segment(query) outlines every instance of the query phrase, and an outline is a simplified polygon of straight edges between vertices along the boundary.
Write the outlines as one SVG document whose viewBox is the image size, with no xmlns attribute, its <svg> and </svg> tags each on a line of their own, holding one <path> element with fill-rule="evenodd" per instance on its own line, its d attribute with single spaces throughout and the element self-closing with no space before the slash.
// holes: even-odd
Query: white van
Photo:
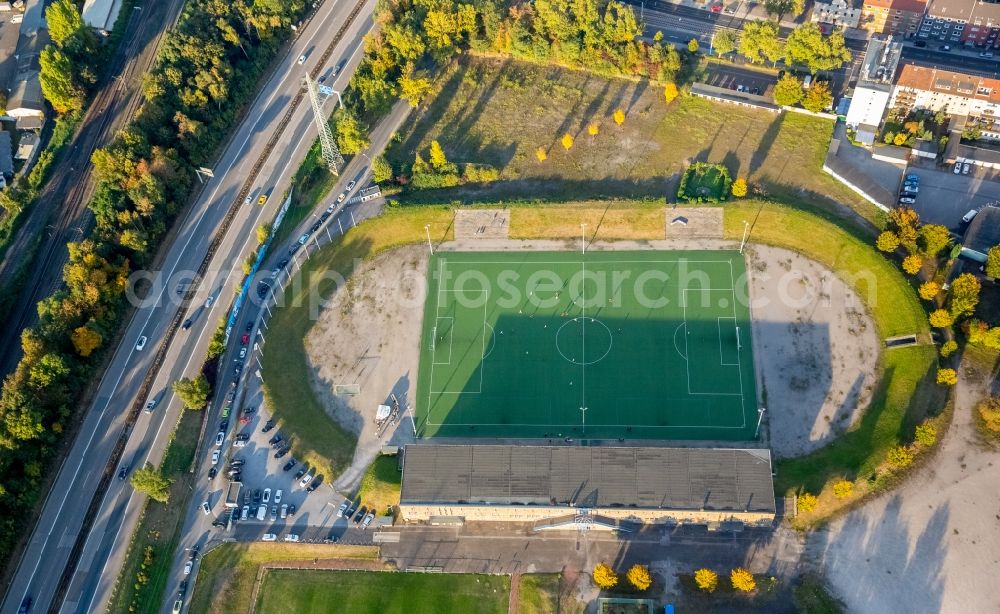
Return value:
<svg viewBox="0 0 1000 614">
<path fill-rule="evenodd" d="M 289 542 L 298 542 L 299 540 L 299 535 L 297 534 L 289 534 L 285 536 L 284 541 Z"/>
<path fill-rule="evenodd" d="M 261 521 L 265 520 L 267 512 L 267 505 L 261 504 L 258 508 L 256 516 L 257 520 Z"/>
<path fill-rule="evenodd" d="M 971 222 L 973 218 L 977 215 L 978 211 L 977 209 L 973 209 L 969 211 L 962 217 L 962 221 L 965 223 Z"/>
<path fill-rule="evenodd" d="M 806 75 L 803 80 L 802 85 L 803 89 L 804 89 L 808 90 L 811 85 L 812 81 L 812 76 L 810 75 Z"/>
<path fill-rule="evenodd" d="M 277 541 L 277 535 L 272 533 L 267 533 L 262 536 L 262 541 Z"/>
</svg>

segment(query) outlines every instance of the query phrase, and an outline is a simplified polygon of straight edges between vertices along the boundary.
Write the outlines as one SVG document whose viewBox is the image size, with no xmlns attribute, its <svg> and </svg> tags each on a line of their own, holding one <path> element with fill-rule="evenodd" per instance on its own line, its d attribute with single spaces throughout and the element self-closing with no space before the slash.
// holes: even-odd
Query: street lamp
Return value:
<svg viewBox="0 0 1000 614">
<path fill-rule="evenodd" d="M 750 225 L 745 219 L 744 222 L 744 232 L 741 241 L 739 252 L 741 254 L 743 253 L 744 249 L 748 236 Z"/>
<path fill-rule="evenodd" d="M 427 238 L 430 254 L 433 255 L 433 246 L 429 232 L 429 224 L 428 224 L 426 225 L 425 226 L 425 230 Z"/>
<path fill-rule="evenodd" d="M 582 254 L 585 254 L 586 244 L 585 231 L 587 224 L 585 223 L 581 223 L 581 238 Z"/>
</svg>

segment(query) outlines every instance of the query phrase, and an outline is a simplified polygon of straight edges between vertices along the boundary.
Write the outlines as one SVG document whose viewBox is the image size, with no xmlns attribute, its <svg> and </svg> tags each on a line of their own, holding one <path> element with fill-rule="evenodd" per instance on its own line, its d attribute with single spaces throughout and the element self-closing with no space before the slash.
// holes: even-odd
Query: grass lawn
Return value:
<svg viewBox="0 0 1000 614">
<path fill-rule="evenodd" d="M 316 206 L 329 192 L 337 182 L 338 177 L 329 172 L 323 162 L 318 139 L 313 145 L 292 179 L 292 198 L 287 212 L 275 236 L 274 245 L 280 245 L 301 222 L 313 211 Z M 280 198 L 280 195 L 272 195 L 272 198 Z"/>
<path fill-rule="evenodd" d="M 321 571 L 302 571 L 272 570 L 266 574 L 255 611 L 261 614 L 294 612 L 300 614 L 340 611 L 355 614 L 429 614 L 474 612 L 478 614 L 506 614 L 508 607 L 510 576 L 500 576 L 461 574 L 432 574 L 385 572 Z"/>
<path fill-rule="evenodd" d="M 167 590 L 174 592 L 177 586 L 167 586 L 172 559 L 180 536 L 185 514 L 188 508 L 193 477 L 188 471 L 195 454 L 195 448 L 202 417 L 202 412 L 184 411 L 161 464 L 161 470 L 175 480 L 171 487 L 169 503 L 165 505 L 151 500 L 147 500 L 142 518 L 132 537 L 127 556 L 117 581 L 117 586 L 108 608 L 110 613 L 149 612 L 157 610 Z M 149 581 L 136 589 L 137 575 L 140 571 L 147 545 L 152 547 L 152 563 L 144 570 Z M 135 604 L 135 609 L 130 610 L 130 604 Z"/>
<path fill-rule="evenodd" d="M 398 467 L 398 457 L 381 455 L 372 462 L 362 480 L 358 494 L 358 498 L 366 505 L 378 513 L 385 514 L 390 506 L 398 506 L 400 498 L 401 482 L 401 472 Z"/>
<path fill-rule="evenodd" d="M 820 577 L 809 573 L 801 579 L 793 589 L 793 602 L 798 612 L 806 614 L 841 614 L 844 610 L 842 604 L 828 592 Z"/>
<path fill-rule="evenodd" d="M 520 576 L 517 609 L 518 614 L 582 614 L 585 609 L 585 605 L 575 599 L 573 586 L 564 585 L 562 574 L 527 574 Z"/>
<path fill-rule="evenodd" d="M 297 561 L 317 559 L 347 559 L 374 560 L 378 558 L 378 551 L 376 547 L 309 544 L 257 543 L 224 543 L 204 554 L 198 569 L 198 575 L 194 593 L 190 602 L 189 611 L 194 612 L 220 614 L 237 613 L 242 614 L 249 611 L 251 595 L 260 566 L 265 563 L 285 561 Z M 297 609 L 285 609 L 286 612 L 297 612 Z"/>
<path fill-rule="evenodd" d="M 410 192 L 406 199 L 440 202 L 456 199 L 466 202 L 518 198 L 572 201 L 595 197 L 674 198 L 681 173 L 692 160 L 725 164 L 734 180 L 739 177 L 764 184 L 771 194 L 828 205 L 830 199 L 849 204 L 871 221 L 876 217 L 876 209 L 820 169 L 832 135 L 833 121 L 795 113 L 771 113 L 684 96 L 667 106 L 659 89 L 644 82 L 610 79 L 557 67 L 467 56 L 444 69 L 437 84 L 442 93 L 402 133 L 403 140 L 387 154 L 396 169 L 412 163 L 417 150 L 425 156 L 432 140 L 438 140 L 452 163 L 487 163 L 501 170 L 501 180 L 492 185 L 460 187 L 421 194 Z M 567 132 L 576 142 L 568 152 L 559 142 Z M 619 108 L 625 111 L 625 122 L 618 127 L 611 116 Z M 547 159 L 540 163 L 534 154 L 539 147 L 547 151 Z M 598 125 L 599 134 L 590 137 L 587 126 Z"/>
</svg>

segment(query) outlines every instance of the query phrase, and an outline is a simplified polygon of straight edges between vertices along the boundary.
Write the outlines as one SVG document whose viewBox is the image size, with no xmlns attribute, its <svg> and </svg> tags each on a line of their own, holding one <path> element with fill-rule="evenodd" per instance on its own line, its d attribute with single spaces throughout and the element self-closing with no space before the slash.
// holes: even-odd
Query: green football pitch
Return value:
<svg viewBox="0 0 1000 614">
<path fill-rule="evenodd" d="M 421 437 L 576 438 L 627 438 L 750 440 L 756 435 L 757 407 L 744 260 L 736 251 L 592 252 L 438 253 L 430 259 L 415 409 L 416 428 Z"/>
</svg>

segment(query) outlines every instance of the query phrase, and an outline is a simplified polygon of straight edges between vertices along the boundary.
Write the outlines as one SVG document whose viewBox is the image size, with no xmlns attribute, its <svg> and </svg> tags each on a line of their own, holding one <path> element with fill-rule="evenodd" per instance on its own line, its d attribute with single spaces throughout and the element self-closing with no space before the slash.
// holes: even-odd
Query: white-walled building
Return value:
<svg viewBox="0 0 1000 614">
<path fill-rule="evenodd" d="M 854 90 L 846 118 L 847 126 L 855 130 L 857 140 L 868 145 L 872 144 L 886 110 L 889 108 L 894 88 L 893 84 L 903 46 L 890 38 L 884 39 L 873 38 L 869 43 L 857 85 Z"/>
<path fill-rule="evenodd" d="M 861 3 L 853 0 L 831 0 L 827 2 L 819 0 L 814 3 L 810 21 L 844 27 L 857 28 L 859 24 L 862 10 Z"/>
</svg>

